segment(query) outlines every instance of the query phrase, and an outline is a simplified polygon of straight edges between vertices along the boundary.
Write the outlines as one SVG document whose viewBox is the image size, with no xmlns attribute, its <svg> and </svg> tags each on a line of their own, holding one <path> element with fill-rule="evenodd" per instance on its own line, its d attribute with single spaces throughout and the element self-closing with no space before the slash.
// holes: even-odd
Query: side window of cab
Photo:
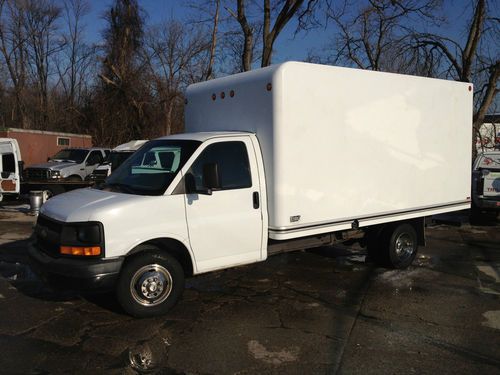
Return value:
<svg viewBox="0 0 500 375">
<path fill-rule="evenodd" d="M 251 187 L 252 183 L 248 155 L 245 143 L 240 141 L 230 141 L 211 144 L 201 153 L 191 167 L 189 171 L 194 180 L 195 189 L 200 190 L 204 188 L 203 183 L 203 172 L 204 166 L 211 164 L 216 164 L 217 168 L 220 185 L 219 190 L 241 189 Z"/>
<path fill-rule="evenodd" d="M 88 157 L 87 160 L 86 164 L 89 165 L 94 165 L 99 164 L 103 162 L 103 158 L 101 152 L 99 151 L 92 151 Z"/>
</svg>

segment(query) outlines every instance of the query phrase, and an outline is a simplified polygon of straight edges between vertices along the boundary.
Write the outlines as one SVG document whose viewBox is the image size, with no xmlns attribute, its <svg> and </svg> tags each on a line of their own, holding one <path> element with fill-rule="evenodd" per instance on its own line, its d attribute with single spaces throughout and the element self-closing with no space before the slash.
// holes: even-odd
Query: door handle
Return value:
<svg viewBox="0 0 500 375">
<path fill-rule="evenodd" d="M 259 194 L 258 192 L 253 192 L 253 196 L 252 194 L 253 200 L 253 207 L 254 209 L 258 209 L 260 207 Z"/>
</svg>

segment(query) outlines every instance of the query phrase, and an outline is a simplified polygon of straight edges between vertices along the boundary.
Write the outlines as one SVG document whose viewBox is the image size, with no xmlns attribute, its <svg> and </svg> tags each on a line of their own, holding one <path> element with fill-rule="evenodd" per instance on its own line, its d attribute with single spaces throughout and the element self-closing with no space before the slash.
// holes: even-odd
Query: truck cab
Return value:
<svg viewBox="0 0 500 375">
<path fill-rule="evenodd" d="M 185 276 L 258 261 L 266 259 L 267 227 L 265 188 L 262 159 L 257 139 L 254 134 L 225 132 L 177 135 L 150 141 L 121 165 L 100 188 L 81 189 L 54 197 L 42 206 L 35 229 L 36 245 L 29 251 L 35 269 L 44 269 L 49 280 L 65 279 L 64 284 L 93 289 L 116 289 L 118 298 L 125 310 L 134 316 L 151 316 L 167 311 L 182 292 Z"/>
<path fill-rule="evenodd" d="M 0 201 L 2 201 L 3 197 L 8 195 L 17 196 L 20 192 L 20 177 L 22 173 L 22 163 L 20 149 L 17 140 L 10 138 L 0 138 Z"/>
</svg>

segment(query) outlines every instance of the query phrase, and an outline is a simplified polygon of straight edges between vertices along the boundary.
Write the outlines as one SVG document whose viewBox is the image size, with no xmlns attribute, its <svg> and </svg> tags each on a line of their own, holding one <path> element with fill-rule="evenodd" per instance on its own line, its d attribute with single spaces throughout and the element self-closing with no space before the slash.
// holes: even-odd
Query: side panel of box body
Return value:
<svg viewBox="0 0 500 375">
<path fill-rule="evenodd" d="M 418 77 L 342 68 L 295 63 L 283 64 L 279 77 L 282 81 L 279 88 L 283 93 L 283 105 L 275 125 L 275 162 L 273 194 L 275 211 L 270 219 L 270 229 L 286 229 L 330 222 L 339 222 L 457 203 L 467 202 L 470 198 L 470 175 L 472 116 L 472 92 L 469 84 Z"/>
</svg>

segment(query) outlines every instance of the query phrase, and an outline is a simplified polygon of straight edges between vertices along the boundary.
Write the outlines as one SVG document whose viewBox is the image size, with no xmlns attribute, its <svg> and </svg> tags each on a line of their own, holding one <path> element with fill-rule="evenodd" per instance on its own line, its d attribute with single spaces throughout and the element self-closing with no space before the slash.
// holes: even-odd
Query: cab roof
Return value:
<svg viewBox="0 0 500 375">
<path fill-rule="evenodd" d="M 222 132 L 204 132 L 184 133 L 171 135 L 159 138 L 157 139 L 188 140 L 193 140 L 197 141 L 204 142 L 209 139 L 223 137 L 246 136 L 254 133 L 250 132 L 234 131 L 226 131 Z"/>
</svg>

